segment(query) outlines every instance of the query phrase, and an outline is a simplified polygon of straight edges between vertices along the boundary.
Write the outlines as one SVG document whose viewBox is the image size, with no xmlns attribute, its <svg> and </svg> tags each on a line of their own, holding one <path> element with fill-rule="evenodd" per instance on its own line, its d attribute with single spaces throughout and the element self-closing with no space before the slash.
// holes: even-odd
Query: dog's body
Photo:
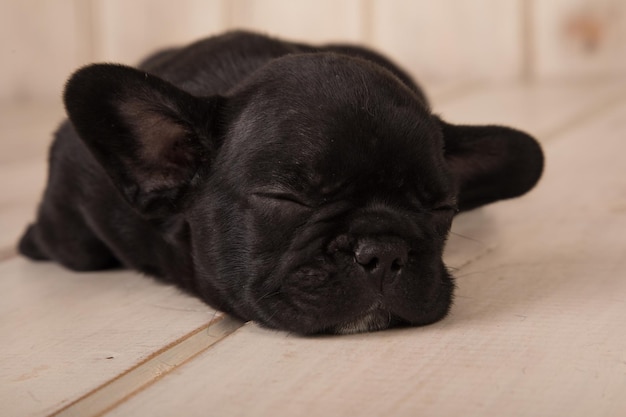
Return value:
<svg viewBox="0 0 626 417">
<path fill-rule="evenodd" d="M 454 213 L 527 192 L 540 177 L 543 163 L 541 149 L 529 135 L 508 128 L 453 126 L 432 115 L 422 92 L 407 75 L 382 56 L 362 48 L 338 45 L 320 47 L 284 42 L 249 33 L 235 32 L 153 55 L 137 69 L 112 65 L 94 65 L 80 70 L 69 80 L 64 97 L 69 117 L 57 133 L 51 149 L 49 180 L 37 217 L 20 242 L 20 252 L 33 259 L 50 259 L 76 270 L 95 270 L 123 266 L 166 279 L 203 298 L 210 305 L 246 320 L 255 320 L 266 326 L 304 333 L 368 331 L 400 324 L 419 325 L 433 322 L 446 315 L 452 300 L 453 280 L 440 259 Z"/>
</svg>

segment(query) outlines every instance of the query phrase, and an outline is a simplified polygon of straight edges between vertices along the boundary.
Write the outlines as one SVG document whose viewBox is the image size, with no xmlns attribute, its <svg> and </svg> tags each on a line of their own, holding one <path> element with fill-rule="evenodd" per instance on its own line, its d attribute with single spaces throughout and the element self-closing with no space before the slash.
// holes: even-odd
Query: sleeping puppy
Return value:
<svg viewBox="0 0 626 417">
<path fill-rule="evenodd" d="M 49 179 L 35 222 L 28 227 L 18 246 L 21 253 L 34 260 L 52 260 L 77 271 L 125 267 L 173 282 L 218 309 L 244 320 L 253 320 L 265 326 L 304 334 L 373 331 L 397 325 L 426 325 L 445 317 L 451 305 L 454 283 L 441 258 L 454 214 L 498 200 L 519 196 L 535 186 L 543 167 L 542 151 L 534 139 L 523 132 L 500 126 L 459 126 L 445 122 L 431 112 L 424 95 L 407 74 L 377 53 L 359 47 L 339 45 L 318 47 L 282 41 L 251 33 L 233 32 L 155 54 L 137 68 L 99 63 L 78 70 L 67 83 L 64 99 L 69 119 L 60 126 L 51 148 Z"/>
</svg>

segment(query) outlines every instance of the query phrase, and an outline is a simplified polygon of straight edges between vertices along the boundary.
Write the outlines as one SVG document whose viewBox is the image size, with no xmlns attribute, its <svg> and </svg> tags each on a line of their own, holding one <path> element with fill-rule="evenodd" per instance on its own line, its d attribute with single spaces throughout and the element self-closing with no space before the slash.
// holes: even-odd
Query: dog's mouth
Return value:
<svg viewBox="0 0 626 417">
<path fill-rule="evenodd" d="M 339 334 L 343 335 L 384 330 L 390 328 L 400 326 L 418 326 L 430 324 L 439 320 L 448 313 L 451 301 L 451 293 L 444 291 L 442 285 L 436 287 L 432 295 L 431 302 L 421 308 L 421 313 L 409 320 L 394 312 L 394 308 L 389 308 L 382 300 L 374 302 L 370 308 L 364 313 L 356 317 L 327 328 L 324 333 Z"/>
<path fill-rule="evenodd" d="M 326 328 L 323 332 L 333 334 L 344 335 L 384 330 L 401 324 L 405 322 L 384 305 L 383 301 L 375 301 L 366 312 L 356 317 Z"/>
<path fill-rule="evenodd" d="M 327 257 L 318 259 L 314 262 L 287 268 L 293 272 L 278 271 L 271 277 L 278 287 L 267 289 L 266 280 L 259 280 L 254 290 L 248 313 L 244 318 L 255 320 L 268 327 L 287 330 L 302 334 L 349 334 L 379 331 L 394 327 L 421 326 L 436 322 L 447 314 L 452 300 L 453 279 L 435 252 L 415 251 L 402 257 L 396 253 L 405 248 L 389 237 L 378 246 L 372 244 L 370 253 L 356 253 L 360 249 L 338 250 Z M 372 260 L 356 258 L 375 258 Z"/>
<path fill-rule="evenodd" d="M 334 326 L 328 329 L 327 332 L 341 335 L 369 332 L 387 329 L 392 326 L 397 319 L 393 316 L 391 312 L 382 308 L 379 306 L 375 306 L 366 313 L 356 318 Z"/>
<path fill-rule="evenodd" d="M 444 317 L 450 309 L 453 284 L 450 277 L 450 282 L 435 284 L 421 300 L 417 297 L 412 298 L 400 297 L 392 292 L 386 296 L 369 292 L 363 293 L 359 296 L 349 297 L 342 296 L 329 303 L 327 298 L 323 297 L 324 302 L 319 304 L 320 298 L 312 296 L 315 292 L 298 293 L 296 297 L 286 297 L 285 293 L 277 292 L 263 299 L 265 307 L 269 307 L 267 316 L 251 318 L 270 328 L 281 328 L 303 334 L 332 334 L 343 335 L 379 331 L 394 327 L 421 326 L 433 323 Z M 354 301 L 351 305 L 348 300 Z"/>
</svg>

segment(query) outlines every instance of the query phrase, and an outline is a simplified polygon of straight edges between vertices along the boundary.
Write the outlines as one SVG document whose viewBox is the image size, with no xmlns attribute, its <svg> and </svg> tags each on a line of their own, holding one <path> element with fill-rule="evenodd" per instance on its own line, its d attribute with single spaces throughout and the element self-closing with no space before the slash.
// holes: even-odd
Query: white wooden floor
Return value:
<svg viewBox="0 0 626 417">
<path fill-rule="evenodd" d="M 23 227 L 31 219 L 45 177 L 45 151 L 51 131 L 62 112 L 59 105 L 7 106 L 0 109 L 0 416 L 175 416 L 559 416 L 626 416 L 626 80 L 597 80 L 590 82 L 485 87 L 477 85 L 432 89 L 435 110 L 450 121 L 511 124 L 535 134 L 544 145 L 547 158 L 546 173 L 538 188 L 522 199 L 499 203 L 458 217 L 445 259 L 457 275 L 458 293 L 451 317 L 433 326 L 350 336 L 305 338 L 237 322 L 174 289 L 130 272 L 74 274 L 51 264 L 34 264 L 17 257 L 13 245 Z"/>
</svg>

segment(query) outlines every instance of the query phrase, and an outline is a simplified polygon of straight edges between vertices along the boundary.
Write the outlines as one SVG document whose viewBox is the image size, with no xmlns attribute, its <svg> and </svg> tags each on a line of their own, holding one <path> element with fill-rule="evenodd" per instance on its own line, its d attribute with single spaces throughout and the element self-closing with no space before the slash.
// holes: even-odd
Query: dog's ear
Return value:
<svg viewBox="0 0 626 417">
<path fill-rule="evenodd" d="M 537 182 L 542 174 L 544 158 L 541 148 L 535 139 L 523 132 L 503 126 L 478 126 L 454 125 L 441 121 L 442 130 L 445 143 L 445 158 L 453 174 L 456 178 L 459 189 L 458 205 L 460 210 L 465 211 L 499 200 L 520 196 L 530 190 Z"/>
<path fill-rule="evenodd" d="M 79 70 L 71 77 L 66 86 L 64 100 L 68 115 L 79 136 L 102 166 L 125 198 L 142 213 L 152 216 L 157 216 L 174 210 L 177 202 L 197 173 L 208 166 L 216 147 L 216 121 L 223 99 L 219 97 L 207 98 L 198 98 L 187 93 L 160 78 L 132 68 L 119 65 L 95 64 Z"/>
</svg>

